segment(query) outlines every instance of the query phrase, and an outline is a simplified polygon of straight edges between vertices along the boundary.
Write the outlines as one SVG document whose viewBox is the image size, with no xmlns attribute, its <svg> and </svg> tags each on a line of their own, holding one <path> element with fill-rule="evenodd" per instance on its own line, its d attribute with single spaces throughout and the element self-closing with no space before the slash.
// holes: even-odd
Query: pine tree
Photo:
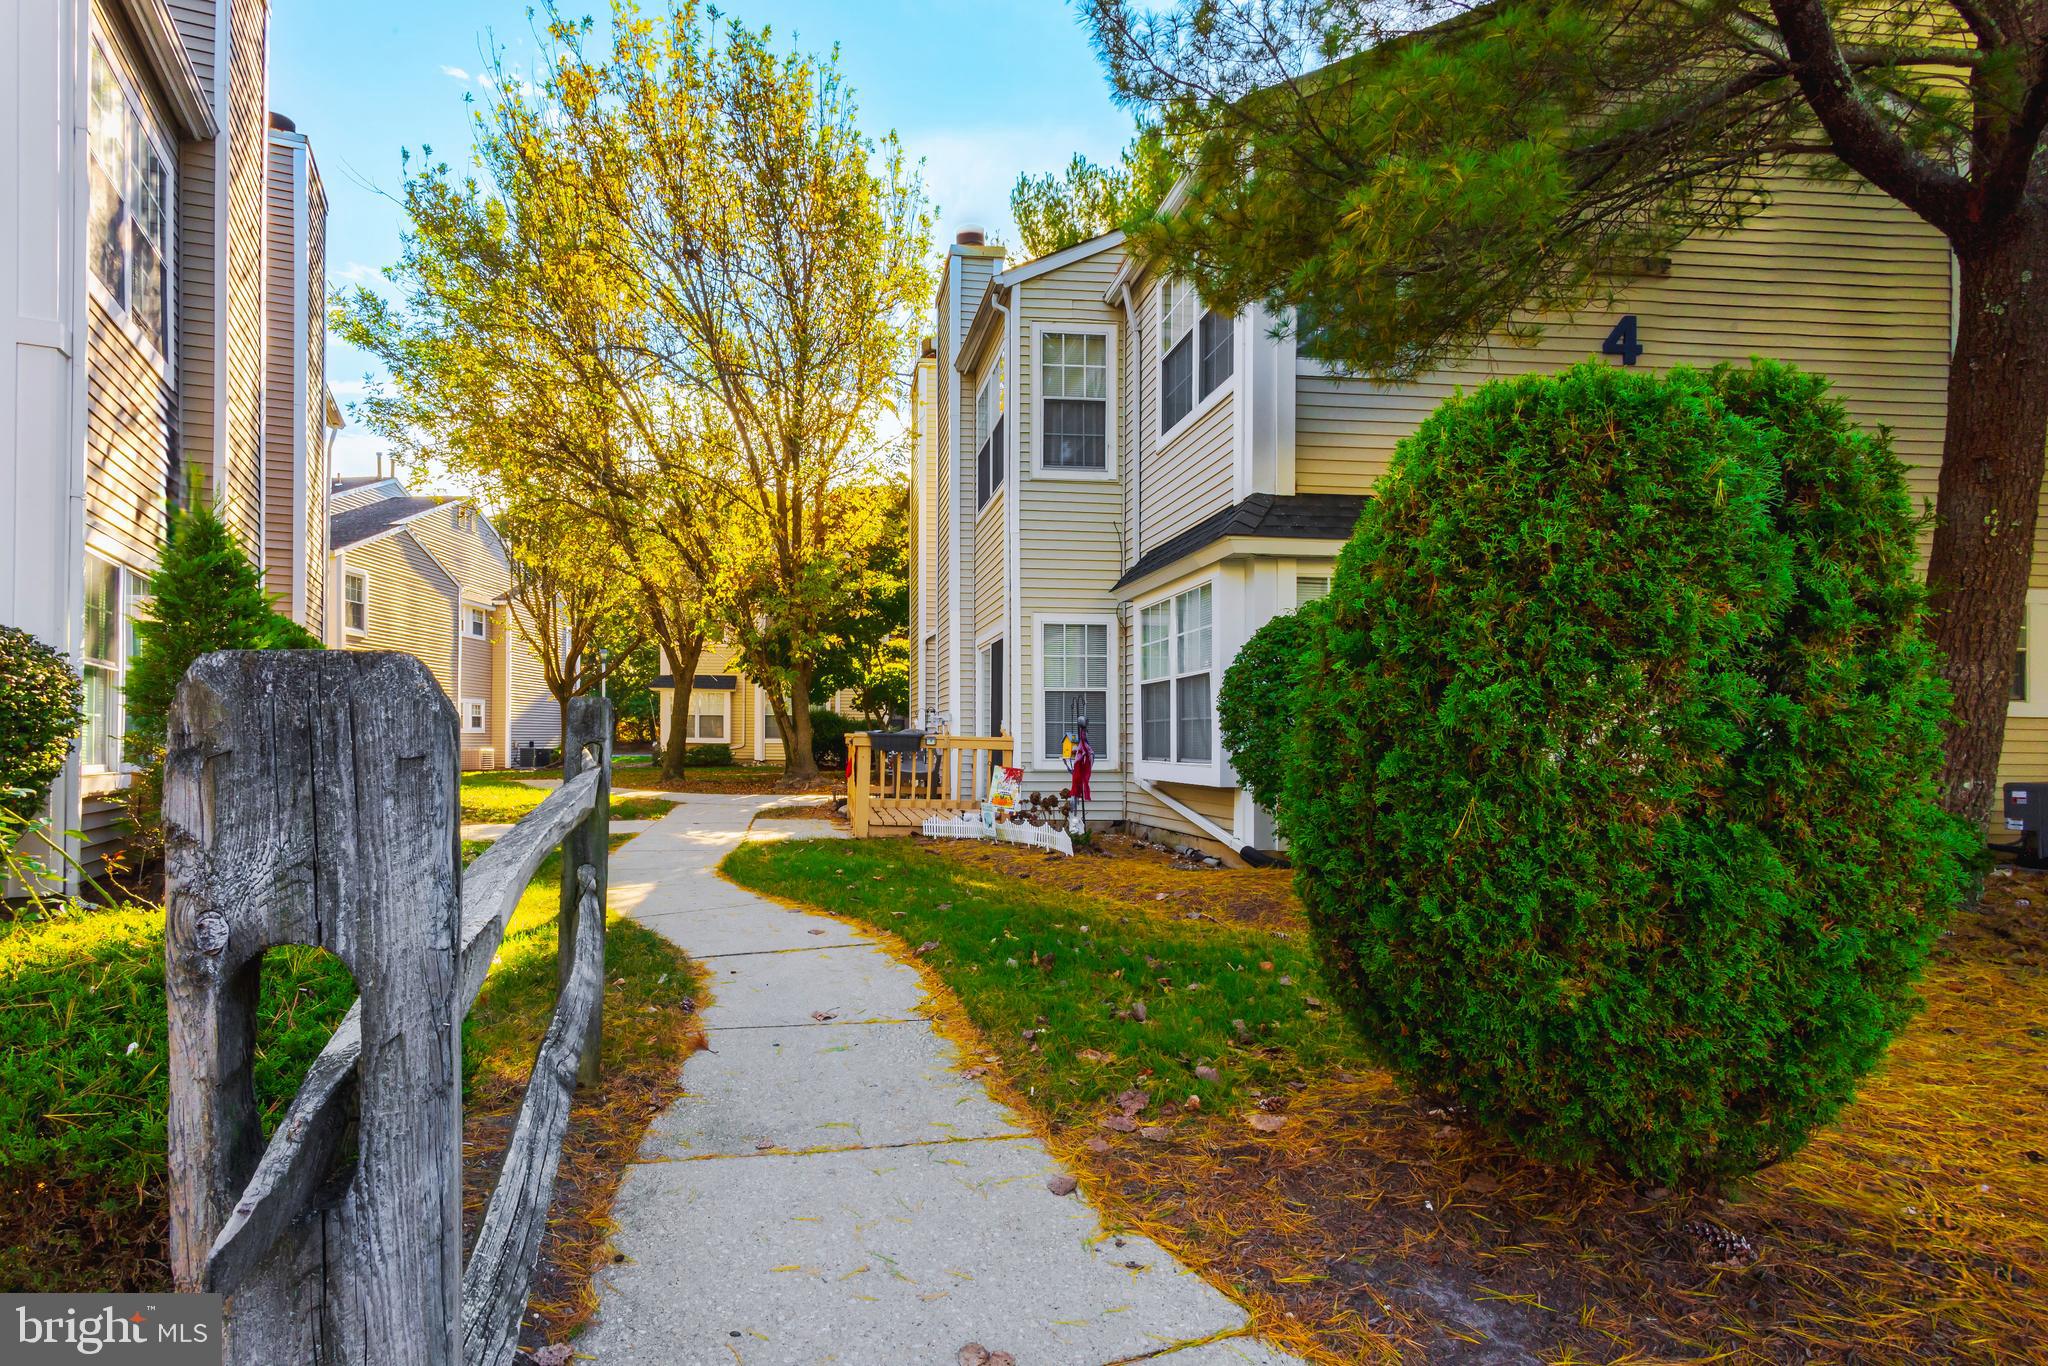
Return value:
<svg viewBox="0 0 2048 1366">
<path fill-rule="evenodd" d="M 148 614 L 135 623 L 137 647 L 129 663 L 123 695 L 127 721 L 123 742 L 125 759 L 135 770 L 127 796 L 128 818 L 141 855 L 153 854 L 160 844 L 161 771 L 170 705 L 189 666 L 204 654 L 218 650 L 320 647 L 307 630 L 275 611 L 259 570 L 212 508 L 201 506 L 175 515 L 159 565 L 148 581 Z"/>
</svg>

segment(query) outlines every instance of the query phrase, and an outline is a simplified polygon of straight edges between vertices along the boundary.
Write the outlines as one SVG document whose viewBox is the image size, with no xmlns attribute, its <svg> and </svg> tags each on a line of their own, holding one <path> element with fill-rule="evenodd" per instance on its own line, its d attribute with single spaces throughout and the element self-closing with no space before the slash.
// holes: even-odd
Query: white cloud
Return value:
<svg viewBox="0 0 2048 1366">
<path fill-rule="evenodd" d="M 332 476 L 340 478 L 370 475 L 377 473 L 379 456 L 384 456 L 384 467 L 388 473 L 390 466 L 387 444 L 382 438 L 368 432 L 351 427 L 344 429 L 335 436 Z"/>
<path fill-rule="evenodd" d="M 472 79 L 469 73 L 461 67 L 442 65 L 439 69 L 443 75 L 461 82 L 467 82 Z"/>
<path fill-rule="evenodd" d="M 330 272 L 331 278 L 345 283 L 375 285 L 382 283 L 382 277 L 378 267 L 355 261 L 350 261 L 337 270 Z"/>
</svg>

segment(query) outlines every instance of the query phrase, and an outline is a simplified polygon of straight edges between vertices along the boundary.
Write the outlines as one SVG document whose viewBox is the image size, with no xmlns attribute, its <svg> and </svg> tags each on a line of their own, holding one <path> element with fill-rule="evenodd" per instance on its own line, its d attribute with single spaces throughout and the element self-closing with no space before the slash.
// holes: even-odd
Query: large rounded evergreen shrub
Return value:
<svg viewBox="0 0 2048 1366">
<path fill-rule="evenodd" d="M 1276 809 L 1296 721 L 1294 696 L 1305 652 L 1312 642 L 1315 621 L 1319 620 L 1320 604 L 1312 602 L 1295 611 L 1272 617 L 1252 634 L 1227 667 L 1217 699 L 1217 717 L 1223 744 L 1239 780 L 1262 806 Z"/>
<path fill-rule="evenodd" d="M 1389 1065 L 1422 1089 L 1464 1103 L 1479 1124 L 1552 1161 L 1609 1160 L 1644 1179 L 1710 1181 L 1782 1158 L 1845 1102 L 1917 1002 L 1910 985 L 1958 888 L 1963 832 L 1934 803 L 1946 694 L 1920 626 L 1924 600 L 1913 571 L 1914 520 L 1899 465 L 1882 439 L 1856 433 L 1819 381 L 1780 365 L 1656 377 L 1589 363 L 1559 375 L 1499 381 L 1448 402 L 1402 445 L 1338 564 L 1325 627 L 1310 641 L 1282 801 L 1300 886 L 1327 971 L 1349 1014 Z"/>
<path fill-rule="evenodd" d="M 70 746 L 82 724 L 82 684 L 61 653 L 20 628 L 0 624 L 0 811 L 28 821 L 38 815 L 53 783 L 62 774 Z"/>
</svg>

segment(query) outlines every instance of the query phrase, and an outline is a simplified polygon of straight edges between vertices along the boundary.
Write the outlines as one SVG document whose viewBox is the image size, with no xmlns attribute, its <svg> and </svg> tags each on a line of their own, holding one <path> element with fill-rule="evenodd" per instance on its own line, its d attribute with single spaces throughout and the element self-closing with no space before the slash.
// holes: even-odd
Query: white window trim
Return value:
<svg viewBox="0 0 2048 1366">
<path fill-rule="evenodd" d="M 1014 425 L 1005 420 L 1011 415 L 1006 366 L 999 349 L 996 358 L 975 388 L 975 417 L 976 499 L 975 520 L 997 506 L 1007 492 L 1015 473 L 1007 460 L 1003 465 L 1003 480 L 993 486 L 985 500 L 979 499 L 979 454 L 984 437 L 992 440 L 995 427 L 1003 427 L 1002 449 L 991 449 L 992 461 L 1007 456 L 1009 447 L 1015 444 Z M 990 392 L 989 431 L 981 431 L 980 396 Z"/>
<path fill-rule="evenodd" d="M 1005 643 L 1005 675 L 1009 673 L 1011 652 L 1007 640 L 1007 623 L 1003 622 L 979 634 L 974 640 L 974 662 L 973 725 L 968 733 L 977 736 L 987 736 L 990 722 L 987 685 L 990 669 L 986 654 L 994 643 Z M 1009 713 L 1005 717 L 1008 735 L 1015 736 L 1015 699 L 1006 695 Z"/>
<path fill-rule="evenodd" d="M 121 63 L 113 59 L 117 48 L 94 22 L 91 42 L 101 51 L 126 100 L 132 103 L 138 122 L 164 164 L 166 175 L 166 242 L 161 244 L 166 264 L 164 335 L 154 336 L 136 320 L 133 311 L 133 253 L 128 259 L 130 301 L 120 301 L 99 279 L 88 258 L 84 268 L 88 293 L 129 341 L 138 346 L 159 375 L 169 377 L 175 364 L 179 323 L 177 300 L 180 285 L 178 229 L 179 160 L 173 145 L 157 128 L 153 111 Z M 90 101 L 90 61 L 88 57 L 88 105 Z M 87 172 L 89 181 L 91 153 L 88 147 Z"/>
<path fill-rule="evenodd" d="M 1031 328 L 1032 364 L 1032 430 L 1034 439 L 1033 478 L 1087 482 L 1109 482 L 1118 479 L 1119 367 L 1116 330 L 1108 325 L 1075 325 L 1035 322 Z M 1105 468 L 1098 470 L 1047 466 L 1042 459 L 1042 441 L 1045 430 L 1043 370 L 1043 337 L 1047 332 L 1067 336 L 1101 336 L 1106 342 Z"/>
<path fill-rule="evenodd" d="M 2007 715 L 2018 717 L 2048 717 L 2048 589 L 2028 589 L 2026 597 L 2026 637 L 2027 641 L 2026 680 L 2028 697 L 2026 701 L 2009 701 Z"/>
<path fill-rule="evenodd" d="M 784 738 L 780 736 L 769 736 L 767 730 L 769 722 L 774 719 L 773 712 L 765 687 L 757 684 L 755 688 L 757 702 L 755 736 L 757 758 L 765 759 L 767 748 L 770 744 L 786 749 Z"/>
<path fill-rule="evenodd" d="M 1133 771 L 1144 780 L 1219 787 L 1227 784 L 1217 705 L 1222 676 L 1231 659 L 1225 656 L 1222 624 L 1225 607 L 1225 590 L 1220 575 L 1211 574 L 1176 582 L 1132 602 L 1130 651 L 1133 722 L 1143 730 L 1143 686 L 1149 681 L 1142 672 L 1142 617 L 1145 609 L 1172 602 L 1182 594 L 1209 586 L 1211 610 L 1210 631 L 1210 758 L 1205 761 L 1156 760 L 1143 757 L 1142 742 L 1134 750 Z M 1177 658 L 1171 658 L 1165 680 L 1171 684 L 1194 673 L 1180 673 Z M 1174 699 L 1172 736 L 1178 752 L 1177 688 L 1169 686 L 1169 697 Z M 1168 638 L 1170 652 L 1177 650 L 1177 615 Z"/>
<path fill-rule="evenodd" d="M 491 609 L 488 605 L 465 600 L 462 605 L 461 634 L 464 640 L 489 641 Z M 482 622 L 484 628 L 481 634 L 471 630 L 471 613 L 481 614 Z"/>
<path fill-rule="evenodd" d="M 99 786 L 122 786 L 125 782 L 110 782 L 133 771 L 125 760 L 124 747 L 127 720 L 125 690 L 127 670 L 130 664 L 128 645 L 129 615 L 134 597 L 130 583 L 137 576 L 116 558 L 88 549 L 85 557 L 113 568 L 115 577 L 114 630 L 114 652 L 110 669 L 115 697 L 115 722 L 111 738 L 117 757 L 112 765 L 86 762 L 83 755 L 84 726 L 78 732 L 81 776 L 99 779 Z M 77 661 L 81 681 L 88 662 L 84 654 L 83 617 Z"/>
<path fill-rule="evenodd" d="M 340 609 L 339 615 L 344 636 L 363 636 L 367 634 L 371 588 L 370 576 L 367 570 L 344 567 L 341 576 L 342 581 Z M 351 577 L 361 580 L 363 587 L 364 624 L 360 628 L 349 625 L 348 619 L 347 582 Z"/>
<path fill-rule="evenodd" d="M 1155 449 L 1164 449 L 1198 422 L 1227 396 L 1235 393 L 1242 367 L 1240 363 L 1244 350 L 1240 325 L 1243 315 L 1233 316 L 1233 373 L 1206 396 L 1200 393 L 1200 325 L 1203 314 L 1208 311 L 1196 292 L 1196 312 L 1190 334 L 1193 339 L 1194 359 L 1193 383 L 1196 391 L 1195 401 L 1189 412 L 1171 427 L 1161 430 Z M 1158 403 L 1163 411 L 1164 389 L 1159 373 L 1169 349 L 1165 344 L 1165 312 L 1159 296 L 1167 282 L 1163 279 L 1154 290 L 1154 311 L 1157 316 L 1155 352 L 1152 362 Z M 1174 281 L 1192 290 L 1186 281 Z"/>
<path fill-rule="evenodd" d="M 724 744 L 730 747 L 732 743 L 732 693 L 721 689 L 692 688 L 690 706 L 685 716 L 685 744 Z M 708 713 L 708 709 L 700 708 L 700 702 L 717 701 L 716 711 L 723 719 L 723 735 L 715 738 L 689 735 L 695 727 L 696 717 Z"/>
<path fill-rule="evenodd" d="M 490 725 L 488 699 L 481 698 L 465 697 L 462 702 L 462 734 L 467 735 L 489 734 Z M 471 707 L 480 708 L 482 725 L 472 726 L 470 722 Z"/>
<path fill-rule="evenodd" d="M 1113 771 L 1121 768 L 1117 723 L 1119 688 L 1119 622 L 1115 613 L 1078 613 L 1057 612 L 1032 614 L 1032 640 L 1033 712 L 1027 769 L 1066 773 L 1066 764 L 1059 758 L 1047 758 L 1040 753 L 1045 715 L 1044 636 L 1047 625 L 1099 625 L 1106 628 L 1108 647 L 1104 716 L 1091 719 L 1091 740 L 1096 752 L 1095 771 Z"/>
</svg>

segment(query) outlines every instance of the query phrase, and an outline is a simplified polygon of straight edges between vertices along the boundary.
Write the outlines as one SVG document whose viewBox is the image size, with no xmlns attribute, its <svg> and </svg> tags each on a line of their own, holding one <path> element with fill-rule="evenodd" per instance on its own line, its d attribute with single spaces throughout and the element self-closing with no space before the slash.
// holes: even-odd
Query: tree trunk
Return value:
<svg viewBox="0 0 2048 1366">
<path fill-rule="evenodd" d="M 1944 807 L 1982 829 L 1992 816 L 2015 662 L 2031 572 L 2044 458 L 2048 458 L 2048 223 L 2036 222 L 1995 247 L 1958 256 L 1960 277 L 1958 328 L 1948 385 L 1948 411 L 1928 578 L 1935 611 L 1932 630 L 1954 698 L 1941 783 Z"/>
<path fill-rule="evenodd" d="M 791 695 L 788 704 L 788 716 L 777 716 L 784 736 L 785 776 L 791 779 L 809 779 L 817 776 L 818 770 L 812 748 L 812 730 L 810 718 L 810 690 L 815 668 L 801 664 L 793 671 Z"/>
<path fill-rule="evenodd" d="M 687 748 L 687 725 L 696 669 L 702 650 L 702 639 L 662 642 L 675 672 L 666 742 L 662 747 L 661 776 L 666 780 L 683 781 Z"/>
</svg>

